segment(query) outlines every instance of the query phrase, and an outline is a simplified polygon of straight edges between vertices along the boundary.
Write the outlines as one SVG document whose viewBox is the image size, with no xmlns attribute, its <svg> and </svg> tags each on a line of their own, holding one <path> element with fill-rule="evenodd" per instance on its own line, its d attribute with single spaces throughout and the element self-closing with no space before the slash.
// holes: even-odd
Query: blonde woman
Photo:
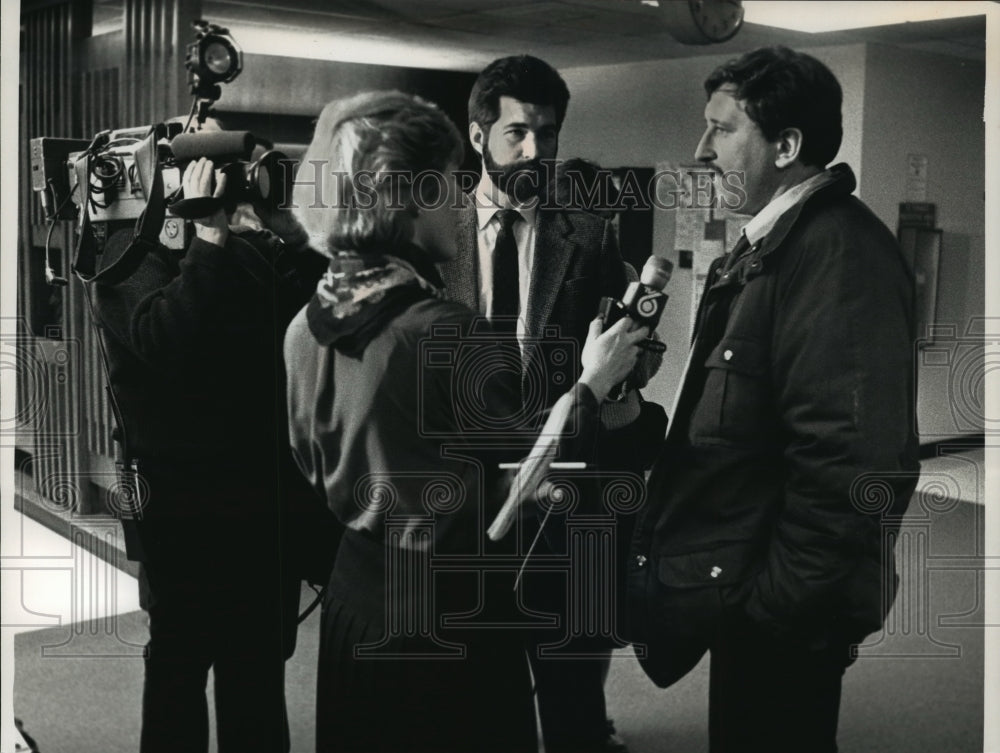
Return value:
<svg viewBox="0 0 1000 753">
<path fill-rule="evenodd" d="M 328 104 L 320 117 L 297 180 L 295 211 L 318 249 L 331 257 L 331 266 L 311 301 L 291 323 L 285 342 L 291 440 L 300 467 L 346 528 L 323 606 L 317 705 L 317 751 L 535 751 L 537 743 L 529 671 L 519 630 L 512 571 L 481 577 L 489 557 L 509 552 L 509 542 L 489 543 L 484 533 L 503 499 L 504 480 L 487 445 L 506 444 L 519 408 L 516 379 L 504 368 L 483 368 L 476 377 L 472 416 L 455 375 L 465 357 L 491 359 L 490 345 L 467 347 L 476 324 L 473 311 L 444 299 L 435 266 L 456 256 L 456 214 L 461 204 L 455 176 L 463 145 L 455 127 L 436 106 L 400 92 L 373 92 Z M 596 324 L 583 355 L 583 376 L 572 389 L 576 436 L 566 442 L 566 452 L 582 452 L 596 424 L 598 403 L 633 367 L 643 330 L 629 334 L 624 323 L 601 335 Z M 452 367 L 425 359 L 427 343 L 441 344 L 442 330 L 451 338 Z M 443 570 L 440 562 L 465 563 Z"/>
</svg>

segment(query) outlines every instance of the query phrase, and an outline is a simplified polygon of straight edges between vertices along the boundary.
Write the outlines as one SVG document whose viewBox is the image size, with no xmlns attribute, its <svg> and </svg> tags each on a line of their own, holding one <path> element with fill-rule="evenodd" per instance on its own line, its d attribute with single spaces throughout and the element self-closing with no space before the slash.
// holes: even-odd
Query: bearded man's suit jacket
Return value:
<svg viewBox="0 0 1000 753">
<path fill-rule="evenodd" d="M 527 303 L 521 302 L 526 327 L 522 341 L 522 398 L 525 418 L 540 421 L 545 410 L 578 379 L 581 370 L 580 355 L 603 296 L 622 297 L 629 278 L 610 222 L 581 210 L 539 208 L 536 214 L 535 243 Z M 553 750 L 576 750 L 608 735 L 601 663 L 589 660 L 540 661 L 543 647 L 563 644 L 566 639 L 580 634 L 570 623 L 568 582 L 574 580 L 566 572 L 535 572 L 529 562 L 520 586 L 519 602 L 529 611 L 558 616 L 553 626 L 530 631 L 527 637 L 545 746 Z M 643 494 L 641 449 L 660 446 L 666 423 L 662 409 L 643 411 L 634 391 L 626 402 L 605 401 L 600 409 L 602 426 L 591 458 L 559 458 L 563 460 L 587 460 L 588 467 L 578 484 L 577 512 L 607 514 L 603 485 L 619 477 L 616 471 L 626 471 L 637 485 L 636 495 Z M 460 221 L 457 258 L 439 267 L 448 297 L 481 312 L 480 260 L 475 199 L 467 195 Z M 534 550 L 534 555 L 568 554 L 567 527 L 559 515 L 551 515 Z M 610 587 L 619 592 L 624 586 L 624 557 L 634 521 L 629 515 L 615 515 L 614 557 L 618 571 Z M 624 616 L 619 612 L 613 635 L 572 640 L 566 648 L 596 656 L 619 642 Z M 522 519 L 521 552 L 532 541 L 539 522 L 527 513 Z M 643 375 L 648 379 L 660 363 L 647 360 Z M 591 597 L 605 604 L 614 603 L 612 595 L 596 593 Z M 568 340 L 573 343 L 572 357 L 560 359 Z M 592 478 L 595 466 L 606 479 L 600 482 Z M 540 518 L 541 505 L 531 505 Z M 543 384 L 544 394 L 538 394 L 538 385 Z"/>
<path fill-rule="evenodd" d="M 525 319 L 526 328 L 523 343 L 523 372 L 525 376 L 545 359 L 544 342 L 559 337 L 571 339 L 577 346 L 577 358 L 568 364 L 563 378 L 570 378 L 560 388 L 549 389 L 543 408 L 547 408 L 578 379 L 581 369 L 579 357 L 586 339 L 590 323 L 597 314 L 601 296 L 621 297 L 626 287 L 626 275 L 612 226 L 603 219 L 583 211 L 539 208 L 536 217 L 536 242 Z M 459 225 L 459 251 L 456 259 L 440 266 L 440 270 L 449 298 L 467 305 L 475 311 L 480 311 L 480 267 L 477 234 L 477 216 L 473 197 L 467 197 Z M 549 376 L 558 365 L 546 364 Z"/>
<path fill-rule="evenodd" d="M 541 419 L 545 410 L 579 378 L 582 369 L 580 359 L 591 321 L 596 317 L 602 296 L 622 297 L 628 280 L 611 223 L 599 217 L 579 210 L 539 208 L 536 214 L 535 245 L 526 310 L 522 355 L 522 394 L 527 420 Z M 467 196 L 461 215 L 457 258 L 439 267 L 448 297 L 480 312 L 480 265 L 477 234 L 477 215 L 473 197 Z M 602 424 L 624 425 L 638 416 L 638 401 L 626 403 L 604 402 L 601 411 Z M 600 489 L 592 479 L 582 479 L 578 487 L 581 494 L 576 512 L 607 513 L 600 501 Z M 585 458 L 559 458 L 563 460 L 585 460 L 592 475 L 595 464 L 603 470 L 621 465 L 604 461 L 603 445 L 625 446 L 620 436 L 611 436 L 602 429 L 593 457 Z M 559 521 L 546 522 L 544 541 L 540 541 L 535 553 L 564 552 L 565 542 Z M 555 356 L 559 339 L 573 341 L 572 356 L 563 360 Z M 524 595 L 531 601 L 532 583 L 541 584 L 545 577 L 526 578 Z M 556 610 L 565 597 L 565 584 L 556 599 L 542 599 Z M 532 541 L 534 522 L 526 521 L 526 542 Z M 540 374 L 545 385 L 545 396 L 537 394 Z M 616 413 L 630 411 L 633 415 L 620 419 Z M 538 416 L 529 414 L 528 408 L 538 408 Z M 560 619 L 560 629 L 566 630 L 565 621 Z M 623 431 L 630 433 L 634 423 Z"/>
</svg>

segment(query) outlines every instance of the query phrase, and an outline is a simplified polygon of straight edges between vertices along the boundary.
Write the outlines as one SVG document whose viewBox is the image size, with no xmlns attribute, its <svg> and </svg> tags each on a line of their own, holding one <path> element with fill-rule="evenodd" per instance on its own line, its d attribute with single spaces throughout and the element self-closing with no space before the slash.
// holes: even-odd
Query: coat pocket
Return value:
<svg viewBox="0 0 1000 753">
<path fill-rule="evenodd" d="M 736 584 L 744 582 L 757 570 L 759 547 L 750 542 L 741 541 L 728 543 L 711 549 L 675 555 L 653 555 L 654 568 L 632 569 L 629 595 L 641 592 L 645 597 L 640 609 L 633 609 L 631 631 L 640 665 L 653 682 L 660 687 L 668 687 L 686 675 L 703 657 L 718 629 L 725 612 L 735 607 L 732 598 Z"/>
<path fill-rule="evenodd" d="M 768 427 L 773 415 L 773 402 L 768 375 L 769 366 L 767 349 L 761 341 L 736 337 L 724 337 L 705 359 L 705 388 L 692 414 L 691 431 L 694 440 L 739 444 L 756 443 L 765 438 L 761 435 Z"/>
<path fill-rule="evenodd" d="M 657 573 L 660 583 L 665 587 L 679 589 L 689 589 L 728 586 L 743 582 L 759 569 L 759 554 L 760 546 L 751 541 L 739 541 L 721 545 L 710 549 L 668 556 L 660 555 L 657 559 Z"/>
<path fill-rule="evenodd" d="M 666 688 L 681 679 L 696 666 L 708 650 L 724 608 L 719 588 L 686 589 L 668 588 L 657 582 L 655 575 L 651 574 L 645 612 L 646 622 L 630 631 L 635 653 L 644 672 L 658 687 Z"/>
</svg>

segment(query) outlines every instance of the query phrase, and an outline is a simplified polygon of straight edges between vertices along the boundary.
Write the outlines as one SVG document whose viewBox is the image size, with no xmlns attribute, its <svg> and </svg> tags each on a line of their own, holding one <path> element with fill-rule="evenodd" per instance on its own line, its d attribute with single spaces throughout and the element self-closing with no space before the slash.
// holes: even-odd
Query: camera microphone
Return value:
<svg viewBox="0 0 1000 753">
<path fill-rule="evenodd" d="M 177 162 L 186 162 L 205 157 L 217 162 L 222 158 L 239 159 L 248 160 L 256 144 L 253 134 L 248 131 L 213 131 L 209 132 L 183 133 L 174 137 L 170 142 L 170 149 Z"/>
<path fill-rule="evenodd" d="M 177 166 L 204 157 L 212 160 L 216 168 L 226 176 L 226 190 L 221 200 L 215 197 L 182 198 L 178 190 L 167 199 L 168 210 L 172 215 L 191 220 L 206 216 L 221 207 L 231 213 L 239 202 L 246 201 L 273 211 L 284 208 L 288 199 L 287 195 L 292 182 L 291 174 L 292 164 L 283 153 L 275 150 L 266 151 L 254 162 L 250 163 L 257 141 L 249 131 L 213 131 L 180 134 L 171 139 L 170 148 Z"/>
</svg>

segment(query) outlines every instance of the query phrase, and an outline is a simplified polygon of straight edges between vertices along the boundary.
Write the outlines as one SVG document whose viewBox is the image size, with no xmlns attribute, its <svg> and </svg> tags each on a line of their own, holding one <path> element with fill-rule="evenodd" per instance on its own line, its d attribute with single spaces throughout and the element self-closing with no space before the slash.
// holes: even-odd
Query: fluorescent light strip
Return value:
<svg viewBox="0 0 1000 753">
<path fill-rule="evenodd" d="M 245 52 L 259 54 L 311 59 L 439 69 L 463 70 L 469 66 L 469 52 L 447 45 L 432 46 L 428 44 L 408 43 L 397 39 L 381 38 L 375 34 L 341 33 L 269 27 L 228 22 L 227 26 Z"/>
<path fill-rule="evenodd" d="M 748 0 L 743 3 L 745 22 L 778 28 L 813 33 L 873 27 L 911 22 L 919 22 L 977 15 L 985 15 L 989 3 L 958 0 L 947 2 L 937 2 L 922 0 L 904 2 L 879 0 L 861 2 L 846 0 L 839 0 L 830 2 L 781 0 L 777 1 Z"/>
</svg>

